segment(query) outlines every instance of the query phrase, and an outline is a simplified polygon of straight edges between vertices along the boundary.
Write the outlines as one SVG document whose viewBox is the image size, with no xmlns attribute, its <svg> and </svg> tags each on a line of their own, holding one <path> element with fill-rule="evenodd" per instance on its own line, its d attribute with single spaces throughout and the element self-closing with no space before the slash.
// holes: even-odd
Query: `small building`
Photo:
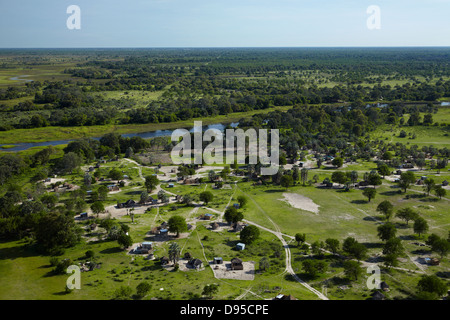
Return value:
<svg viewBox="0 0 450 320">
<path fill-rule="evenodd" d="M 234 270 L 243 270 L 243 263 L 241 259 L 237 258 L 233 258 L 231 261 L 231 269 Z"/>
<path fill-rule="evenodd" d="M 169 235 L 168 234 L 168 229 L 160 229 L 160 235 L 165 236 Z"/>
<path fill-rule="evenodd" d="M 163 265 L 163 266 L 168 264 L 170 260 L 169 259 L 169 258 L 165 256 L 160 259 L 161 265 Z"/>
<path fill-rule="evenodd" d="M 169 183 L 168 186 L 168 188 L 173 188 L 174 186 L 174 184 L 173 183 Z"/>
<path fill-rule="evenodd" d="M 434 258 L 430 259 L 430 260 L 429 264 L 435 266 L 435 265 L 439 265 L 440 263 L 440 262 L 437 258 Z"/>
<path fill-rule="evenodd" d="M 222 257 L 215 257 L 214 260 L 214 264 L 223 264 L 223 260 Z"/>
<path fill-rule="evenodd" d="M 445 179 L 442 183 L 442 186 L 448 186 L 449 184 L 450 183 L 446 180 Z"/>
<path fill-rule="evenodd" d="M 206 220 L 211 220 L 213 216 L 212 214 L 208 213 L 207 213 L 203 215 L 203 219 Z"/>
<path fill-rule="evenodd" d="M 197 269 L 201 268 L 203 264 L 201 260 L 199 259 L 192 259 L 188 262 L 188 266 L 189 266 L 193 268 Z"/>
<path fill-rule="evenodd" d="M 184 259 L 190 260 L 191 258 L 192 260 L 192 255 L 188 252 L 187 251 L 184 255 Z"/>
<path fill-rule="evenodd" d="M 112 185 L 107 185 L 108 191 L 120 191 L 120 187 L 119 186 L 115 184 L 110 184 Z"/>
<path fill-rule="evenodd" d="M 128 200 L 123 204 L 125 208 L 127 208 L 134 207 L 136 203 L 133 199 L 130 199 Z"/>
<path fill-rule="evenodd" d="M 210 225 L 212 230 L 217 230 L 219 228 L 219 224 L 216 222 L 212 222 L 214 223 L 210 223 L 212 224 Z"/>
<path fill-rule="evenodd" d="M 385 297 L 381 292 L 377 291 L 375 291 L 372 295 L 372 300 L 384 300 L 385 298 Z"/>
<path fill-rule="evenodd" d="M 384 281 L 380 283 L 380 287 L 383 291 L 388 292 L 390 291 L 389 286 L 386 282 L 384 282 Z"/>
<path fill-rule="evenodd" d="M 142 245 L 143 248 L 151 250 L 149 249 L 152 249 L 152 242 L 143 242 Z"/>
<path fill-rule="evenodd" d="M 245 244 L 243 243 L 239 243 L 236 245 L 236 249 L 239 250 L 244 250 L 245 248 Z"/>
<path fill-rule="evenodd" d="M 304 164 L 304 162 L 299 162 L 298 166 L 301 168 L 303 168 Z"/>
<path fill-rule="evenodd" d="M 240 204 L 238 203 L 234 203 L 233 206 L 237 209 L 241 208 L 240 207 Z"/>
<path fill-rule="evenodd" d="M 82 212 L 84 213 L 80 213 L 80 219 L 87 219 L 88 217 L 88 213 L 86 212 Z"/>
<path fill-rule="evenodd" d="M 280 294 L 276 296 L 274 300 L 298 300 L 294 297 L 295 296 L 289 295 Z"/>
</svg>

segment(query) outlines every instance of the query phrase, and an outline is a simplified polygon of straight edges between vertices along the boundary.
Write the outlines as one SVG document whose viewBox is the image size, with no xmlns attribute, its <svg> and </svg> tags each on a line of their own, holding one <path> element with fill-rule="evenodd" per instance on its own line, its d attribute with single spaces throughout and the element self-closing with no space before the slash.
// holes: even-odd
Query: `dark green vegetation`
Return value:
<svg viewBox="0 0 450 320">
<path fill-rule="evenodd" d="M 292 270 L 320 292 L 326 285 L 330 299 L 368 299 L 372 292 L 365 287 L 367 263 L 378 263 L 391 287 L 388 299 L 439 299 L 444 296 L 448 277 L 448 189 L 444 183 L 450 179 L 448 170 L 450 107 L 440 106 L 440 100 L 450 100 L 449 49 L 203 49 L 193 50 L 157 49 L 143 50 L 52 51 L 44 56 L 42 51 L 1 51 L 0 75 L 29 74 L 33 82 L 17 83 L 1 77 L 0 86 L 0 139 L 34 141 L 61 131 L 67 139 L 74 132 L 87 136 L 63 146 L 33 149 L 18 153 L 0 151 L 0 273 L 2 277 L 2 298 L 127 299 L 190 299 L 209 298 L 234 299 L 250 287 L 247 298 L 269 298 L 281 292 L 305 299 L 318 298 L 286 273 L 286 249 L 290 250 Z M 188 185 L 177 182 L 170 190 L 166 183 L 199 174 L 199 168 L 182 166 L 161 172 L 170 162 L 169 153 L 174 143 L 164 137 L 147 140 L 119 136 L 125 128 L 174 128 L 185 125 L 194 118 L 224 121 L 239 120 L 239 128 L 280 129 L 282 168 L 272 177 L 259 176 L 260 165 L 217 167 L 203 172 L 198 185 Z M 165 256 L 176 263 L 187 250 L 203 261 L 219 256 L 228 261 L 235 257 L 256 263 L 255 280 L 216 280 L 210 267 L 200 272 L 181 272 L 177 263 L 172 270 L 165 269 L 158 260 L 131 259 L 123 249 L 136 242 L 146 241 L 149 230 L 167 220 L 174 237 L 157 247 L 158 258 Z M 64 292 L 66 266 L 86 262 L 103 268 L 82 275 L 87 284 L 82 291 Z M 110 218 L 104 211 L 130 200 L 145 206 L 151 201 L 150 196 L 162 205 L 134 214 L 141 206 L 122 209 L 127 215 Z M 193 232 L 187 225 L 193 218 L 212 212 L 214 222 L 222 211 L 229 230 L 211 232 L 209 222 L 197 220 Z M 283 201 L 285 194 L 301 195 L 319 205 L 318 212 L 298 208 Z M 288 244 L 285 249 L 275 234 L 254 225 L 238 228 L 248 221 L 281 233 Z M 418 262 L 417 256 L 440 258 L 440 266 L 424 265 Z M 85 210 L 93 214 L 93 219 L 81 222 L 73 218 Z M 63 181 L 41 182 L 55 175 L 76 188 L 63 187 Z M 244 251 L 236 251 L 238 241 L 247 244 Z M 169 190 L 183 197 L 175 202 Z"/>
</svg>

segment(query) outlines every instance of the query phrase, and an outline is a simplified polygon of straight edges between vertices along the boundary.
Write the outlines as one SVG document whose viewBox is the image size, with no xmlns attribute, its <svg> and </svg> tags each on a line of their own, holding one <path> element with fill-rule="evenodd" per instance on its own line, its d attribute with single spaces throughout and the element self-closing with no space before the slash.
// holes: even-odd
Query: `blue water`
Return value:
<svg viewBox="0 0 450 320">
<path fill-rule="evenodd" d="M 9 144 L 10 145 L 14 145 L 14 147 L 6 149 L 1 149 L 1 147 L 8 144 L 4 144 L 0 145 L 0 151 L 21 151 L 26 150 L 33 147 L 52 146 L 63 145 L 75 140 L 76 139 L 70 140 L 58 140 L 42 142 L 34 143 L 19 143 Z M 129 138 L 136 136 L 146 139 L 164 136 L 171 136 L 173 131 L 174 130 L 156 130 L 158 131 L 153 131 L 138 133 L 123 134 L 122 137 Z M 217 129 L 223 132 L 227 125 L 220 123 L 205 126 L 202 127 L 203 131 L 210 129 Z M 230 123 L 230 127 L 236 128 L 239 123 Z M 90 139 L 98 140 L 101 138 L 99 137 L 93 137 Z M 194 128 L 192 128 L 188 131 L 194 132 Z"/>
</svg>

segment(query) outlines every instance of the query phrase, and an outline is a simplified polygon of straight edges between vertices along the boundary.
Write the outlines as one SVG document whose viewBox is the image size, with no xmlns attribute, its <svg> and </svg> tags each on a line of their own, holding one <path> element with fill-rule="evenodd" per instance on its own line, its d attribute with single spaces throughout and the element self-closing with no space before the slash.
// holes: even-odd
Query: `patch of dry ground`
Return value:
<svg viewBox="0 0 450 320">
<path fill-rule="evenodd" d="M 215 264 L 212 262 L 209 263 L 214 273 L 214 276 L 219 279 L 247 280 L 254 280 L 255 268 L 255 262 L 251 261 L 247 262 L 243 262 L 243 270 L 231 270 L 231 261 L 223 261 L 223 264 Z"/>
<path fill-rule="evenodd" d="M 279 199 L 280 201 L 284 201 L 291 205 L 292 207 L 303 210 L 311 212 L 318 214 L 319 212 L 319 205 L 315 204 L 311 199 L 302 195 L 294 193 L 283 193 L 283 195 L 284 199 Z"/>
</svg>

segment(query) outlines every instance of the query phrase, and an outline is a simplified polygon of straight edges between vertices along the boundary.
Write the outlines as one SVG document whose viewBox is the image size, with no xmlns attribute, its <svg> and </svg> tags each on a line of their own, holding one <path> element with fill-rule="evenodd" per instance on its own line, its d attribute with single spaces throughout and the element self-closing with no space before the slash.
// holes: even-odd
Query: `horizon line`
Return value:
<svg viewBox="0 0 450 320">
<path fill-rule="evenodd" d="M 12 50 L 35 49 L 280 49 L 287 48 L 285 49 L 320 48 L 349 48 L 347 49 L 356 48 L 450 48 L 450 45 L 408 45 L 406 46 L 222 46 L 156 46 L 150 47 L 140 46 L 114 47 L 116 46 L 93 47 L 0 47 L 0 50 Z"/>
</svg>

